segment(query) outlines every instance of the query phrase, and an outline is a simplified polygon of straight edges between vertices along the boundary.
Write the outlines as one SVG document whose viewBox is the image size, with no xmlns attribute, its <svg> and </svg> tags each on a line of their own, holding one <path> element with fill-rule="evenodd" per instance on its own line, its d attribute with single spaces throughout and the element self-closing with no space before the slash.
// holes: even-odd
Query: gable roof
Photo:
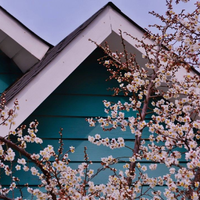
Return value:
<svg viewBox="0 0 200 200">
<path fill-rule="evenodd" d="M 119 35 L 119 29 L 132 34 L 139 39 L 142 39 L 145 31 L 117 8 L 113 3 L 109 2 L 85 22 L 65 38 L 57 45 L 48 51 L 44 58 L 40 62 L 36 64 L 13 85 L 5 91 L 6 99 L 8 107 L 12 106 L 14 100 L 17 98 L 19 102 L 20 108 L 18 115 L 15 121 L 14 129 L 21 124 L 43 101 L 66 79 L 96 48 L 97 46 L 87 40 L 91 39 L 101 45 L 104 41 L 108 42 L 111 49 L 120 51 L 118 44 L 121 44 L 121 39 Z M 145 51 L 141 47 L 140 49 L 136 48 L 136 41 L 124 34 L 124 38 L 127 42 L 126 48 L 128 48 L 141 58 L 140 62 L 145 62 L 141 55 Z M 1 134 L 6 135 L 9 129 L 1 125 L 0 129 Z M 148 40 L 149 43 L 153 43 L 153 41 Z"/>
<path fill-rule="evenodd" d="M 21 70 L 23 72 L 25 72 L 42 59 L 45 54 L 45 53 L 53 46 L 42 39 L 30 30 L 15 18 L 11 15 L 3 8 L 0 5 L 0 50 L 1 50 L 10 58 L 14 61 Z"/>
<path fill-rule="evenodd" d="M 120 9 L 115 6 L 112 2 L 109 2 L 86 21 L 76 29 L 59 43 L 54 47 L 50 50 L 49 50 L 45 56 L 40 62 L 36 64 L 23 76 L 9 88 L 5 91 L 6 95 L 6 101 L 8 102 L 18 94 L 35 76 L 53 60 L 65 47 L 85 29 L 86 29 L 89 24 L 94 21 L 95 18 L 97 17 L 109 6 L 120 14 L 124 17 L 140 30 L 145 33 L 145 30 L 138 25 L 123 13 L 122 13 Z"/>
</svg>

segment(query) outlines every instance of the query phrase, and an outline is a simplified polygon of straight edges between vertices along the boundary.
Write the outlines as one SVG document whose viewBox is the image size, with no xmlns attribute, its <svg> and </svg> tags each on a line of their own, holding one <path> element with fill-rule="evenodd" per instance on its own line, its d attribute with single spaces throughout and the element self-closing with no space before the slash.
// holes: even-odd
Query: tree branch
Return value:
<svg viewBox="0 0 200 200">
<path fill-rule="evenodd" d="M 0 194 L 0 199 L 5 200 L 12 200 L 12 199 Z"/>
<path fill-rule="evenodd" d="M 1 136 L 0 137 L 0 141 L 4 142 L 5 143 L 10 147 L 13 149 L 14 149 L 18 152 L 19 152 L 24 156 L 30 160 L 37 165 L 45 176 L 45 178 L 48 184 L 50 184 L 49 178 L 50 180 L 51 176 L 51 175 L 47 170 L 43 169 L 43 165 L 39 162 L 41 161 L 36 160 L 31 157 L 31 154 L 30 154 L 22 148 L 16 145 L 16 144 L 9 140 Z M 50 193 L 52 197 L 53 200 L 56 200 L 56 196 L 51 190 Z"/>
</svg>

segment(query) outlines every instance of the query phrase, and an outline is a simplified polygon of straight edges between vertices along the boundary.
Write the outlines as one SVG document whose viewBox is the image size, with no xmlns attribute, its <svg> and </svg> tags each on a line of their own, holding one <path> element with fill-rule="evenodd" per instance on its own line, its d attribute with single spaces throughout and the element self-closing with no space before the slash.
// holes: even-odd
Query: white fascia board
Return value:
<svg viewBox="0 0 200 200">
<path fill-rule="evenodd" d="M 0 8 L 0 29 L 4 32 L 15 41 L 29 52 L 38 59 L 41 60 L 49 48 L 49 46 L 23 26 L 6 13 Z"/>
<path fill-rule="evenodd" d="M 8 103 L 7 107 L 12 107 L 14 101 L 17 97 L 19 103 L 20 110 L 16 113 L 19 113 L 15 120 L 15 124 L 16 125 L 12 126 L 12 131 L 19 126 L 39 105 L 60 85 L 96 48 L 96 45 L 88 40 L 91 39 L 100 44 L 112 33 L 111 26 L 110 27 L 109 11 L 107 7 L 91 24 L 89 24 L 87 28 L 65 47 L 54 60 L 47 65 L 30 83 L 19 92 L 13 100 Z M 9 131 L 9 127 L 1 126 L 0 129 L 0 135 L 6 136 Z"/>
</svg>

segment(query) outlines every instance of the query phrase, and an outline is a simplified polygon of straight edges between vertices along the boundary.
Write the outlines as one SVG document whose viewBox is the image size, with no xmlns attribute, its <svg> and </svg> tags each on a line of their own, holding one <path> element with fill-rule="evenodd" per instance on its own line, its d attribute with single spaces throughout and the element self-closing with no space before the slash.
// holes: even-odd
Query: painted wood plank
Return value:
<svg viewBox="0 0 200 200">
<path fill-rule="evenodd" d="M 76 153 L 69 153 L 69 158 L 70 156 L 71 161 L 84 161 L 84 147 L 86 146 L 88 150 L 87 151 L 89 155 L 89 158 L 93 161 L 100 161 L 101 159 L 101 157 L 106 157 L 110 155 L 112 155 L 115 157 L 121 157 L 130 156 L 132 155 L 132 151 L 129 149 L 124 147 L 123 149 L 121 148 L 115 149 L 113 150 L 107 147 L 100 145 L 102 146 L 98 146 L 93 144 L 86 140 L 64 140 L 64 152 L 68 151 L 70 146 L 74 146 L 75 148 Z M 42 145 L 41 146 L 42 148 L 46 147 L 49 144 L 53 146 L 56 152 L 59 147 L 59 141 L 57 140 L 52 140 L 46 139 L 48 140 L 44 140 Z M 31 153 L 39 153 L 40 149 L 41 151 L 40 145 L 34 144 L 30 144 L 29 146 L 28 144 L 27 151 L 29 151 Z M 130 142 L 130 141 L 126 143 L 132 147 L 134 146 L 134 142 Z"/>
<path fill-rule="evenodd" d="M 83 118 L 78 118 L 76 117 L 72 118 L 55 117 L 31 116 L 24 123 L 24 124 L 28 124 L 36 119 L 37 119 L 39 123 L 37 135 L 42 138 L 60 138 L 59 134 L 60 128 L 63 128 L 63 138 L 68 138 L 87 139 L 89 135 L 94 136 L 96 135 L 94 134 L 99 134 L 103 137 L 107 137 L 112 138 L 122 137 L 126 139 L 134 139 L 135 135 L 130 132 L 130 128 L 128 127 L 127 126 L 127 131 L 122 131 L 119 127 L 110 131 L 103 131 L 102 127 L 97 123 L 95 127 L 90 127 L 88 122 Z M 144 133 L 142 138 L 146 139 L 148 138 L 150 133 L 149 134 L 148 128 L 145 128 L 143 132 Z"/>
<path fill-rule="evenodd" d="M 156 191 L 160 190 L 162 193 L 162 195 L 161 195 L 164 200 L 165 198 L 163 194 L 163 192 L 166 190 L 164 189 L 168 187 L 166 186 L 158 186 L 154 187 L 152 191 L 152 189 L 149 190 L 148 189 L 150 188 L 147 186 L 143 186 L 143 192 L 146 192 L 144 191 L 148 190 L 148 192 L 144 193 L 147 194 L 143 196 L 145 198 L 150 199 L 148 198 L 153 198 L 152 193 L 153 191 L 153 190 L 155 191 Z M 27 192 L 27 188 L 25 187 L 23 187 L 22 190 L 23 194 L 23 198 L 26 199 L 36 200 L 36 197 L 32 197 L 32 195 L 31 195 Z M 10 192 L 8 196 L 9 198 L 13 198 L 13 195 L 16 196 L 20 197 L 18 196 L 20 196 L 20 192 L 17 190 L 15 190 L 14 193 Z M 34 189 L 38 188 L 35 186 L 30 187 Z M 41 191 L 44 191 L 44 188 L 40 188 Z M 139 198 L 140 194 L 139 192 L 138 195 L 136 198 Z"/>
<path fill-rule="evenodd" d="M 89 169 L 93 169 L 95 174 L 99 171 L 100 171 L 98 175 L 94 176 L 91 180 L 94 181 L 95 184 L 106 184 L 108 181 L 109 175 L 114 175 L 113 171 L 107 168 L 106 169 L 102 167 L 101 163 L 94 163 L 89 166 Z M 37 176 L 34 176 L 32 175 L 30 170 L 26 172 L 19 170 L 21 171 L 15 171 L 14 176 L 19 177 L 20 181 L 19 182 L 20 185 L 23 185 L 27 183 L 30 185 L 35 185 L 40 184 L 40 181 Z M 169 169 L 163 164 L 158 164 L 157 169 L 155 170 L 150 170 L 149 167 L 152 164 L 150 163 L 146 163 L 144 164 L 147 168 L 147 171 L 144 173 L 148 173 L 149 177 L 157 177 L 162 176 L 169 173 Z M 113 168 L 116 168 L 118 174 L 120 170 L 124 172 L 128 169 L 123 167 L 126 163 L 116 163 L 118 164 L 109 165 Z M 1 176 L 5 178 L 0 181 L 5 185 L 7 185 L 9 184 L 11 179 L 10 177 L 3 176 Z M 69 165 L 72 169 L 76 170 L 81 163 L 70 163 Z M 136 173 L 137 175 L 135 179 L 136 179 L 140 176 L 139 171 L 136 167 Z M 28 163 L 29 168 L 31 168 L 32 166 L 36 167 L 35 166 L 32 162 Z M 141 164 L 142 167 L 144 165 L 142 164 Z"/>
<path fill-rule="evenodd" d="M 95 96 L 75 95 L 54 95 L 52 94 L 49 98 L 44 101 L 33 114 L 36 115 L 43 115 L 74 116 L 97 116 L 95 117 L 102 116 L 107 116 L 107 115 L 104 111 L 103 99 L 104 100 L 110 101 L 115 103 L 119 101 L 123 103 L 127 101 L 127 98 L 123 97 L 100 96 Z M 124 116 L 126 117 L 135 115 L 136 111 L 131 111 L 129 112 L 125 112 L 128 114 Z"/>
<path fill-rule="evenodd" d="M 73 140 L 63 140 L 64 144 L 64 152 L 68 151 L 70 146 L 74 146 L 75 148 L 75 153 L 69 153 L 69 158 L 70 156 L 71 161 L 84 161 L 84 147 L 87 147 L 87 152 L 91 161 L 101 161 L 102 156 L 103 157 L 107 157 L 110 155 L 121 160 L 122 161 L 126 161 L 129 159 L 126 157 L 131 157 L 132 155 L 132 150 L 130 149 L 129 148 L 134 148 L 134 140 L 130 141 L 125 141 L 125 145 L 129 147 L 128 149 L 126 147 L 114 149 L 109 149 L 111 148 L 102 145 L 98 146 L 89 142 L 90 141 L 84 140 L 79 140 L 75 139 Z M 29 144 L 27 147 L 27 151 L 31 153 L 38 153 L 49 144 L 53 146 L 56 152 L 59 147 L 59 140 L 51 139 L 53 140 L 47 139 L 45 139 L 42 145 L 35 144 Z M 184 152 L 186 150 L 179 148 L 177 148 L 172 150 L 182 151 L 183 155 L 181 159 L 178 160 L 183 161 L 184 161 Z M 148 146 L 148 144 L 152 144 L 148 141 L 147 140 L 145 146 Z M 156 145 L 160 146 L 164 144 L 161 142 Z"/>
<path fill-rule="evenodd" d="M 149 191 L 144 194 L 147 194 L 143 196 L 144 198 L 151 199 L 151 198 L 153 199 L 152 193 L 154 189 L 154 191 L 156 191 L 160 190 L 162 192 L 161 196 L 164 200 L 166 197 L 164 197 L 163 192 L 166 190 L 164 189 L 168 187 L 166 186 L 157 186 L 152 189 L 148 189 L 150 188 L 147 186 L 143 186 L 143 191 L 144 193 L 147 189 Z M 27 199 L 36 200 L 36 197 L 32 197 L 32 195 L 31 195 L 27 192 L 27 188 L 25 187 L 21 189 L 23 190 L 22 191 L 24 195 L 23 194 L 24 199 Z M 17 190 L 15 190 L 14 195 L 19 197 L 20 195 L 19 191 Z M 11 191 L 8 196 L 9 198 L 13 198 L 13 192 L 11 195 Z M 135 197 L 138 198 L 140 197 L 140 193 L 137 193 L 139 194 Z M 37 187 L 35 186 L 33 187 L 30 188 L 36 189 Z M 44 191 L 44 188 L 40 188 L 41 191 Z"/>
</svg>

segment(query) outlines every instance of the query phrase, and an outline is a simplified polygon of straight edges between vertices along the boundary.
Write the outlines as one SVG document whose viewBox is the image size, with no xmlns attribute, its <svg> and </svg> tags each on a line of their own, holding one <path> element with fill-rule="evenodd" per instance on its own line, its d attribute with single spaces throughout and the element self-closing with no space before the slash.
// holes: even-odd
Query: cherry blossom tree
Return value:
<svg viewBox="0 0 200 200">
<path fill-rule="evenodd" d="M 175 14 L 173 0 L 166 0 L 167 10 L 164 16 L 151 11 L 150 13 L 161 20 L 161 25 L 156 24 L 151 26 L 158 29 L 156 34 L 147 30 L 142 41 L 130 34 L 120 31 L 124 52 L 111 52 L 108 43 L 104 46 L 96 45 L 104 50 L 106 56 L 99 59 L 110 73 L 109 79 L 117 80 L 119 86 L 113 89 L 114 95 L 123 94 L 128 100 L 124 103 L 120 101 L 116 103 L 104 100 L 105 111 L 107 114 L 107 118 L 94 118 L 86 119 L 91 127 L 99 123 L 106 132 L 120 127 L 122 131 L 128 131 L 135 140 L 134 146 L 127 146 L 122 136 L 118 138 L 103 138 L 98 134 L 88 137 L 89 141 L 97 145 L 103 145 L 110 149 L 121 148 L 129 148 L 132 152 L 121 171 L 112 166 L 120 161 L 111 155 L 101 159 L 101 166 L 98 171 L 94 171 L 88 157 L 87 148 L 84 149 L 85 161 L 75 169 L 70 168 L 69 152 L 74 152 L 74 147 L 70 147 L 68 152 L 63 151 L 62 129 L 60 133 L 60 146 L 57 154 L 53 146 L 49 145 L 37 154 L 31 154 L 26 151 L 27 143 L 42 143 L 41 139 L 37 137 L 37 120 L 29 125 L 28 134 L 24 134 L 24 125 L 15 131 L 11 131 L 9 136 L 0 138 L 0 167 L 4 170 L 6 175 L 12 177 L 12 181 L 9 187 L 0 187 L 0 199 L 10 199 L 7 194 L 17 188 L 18 177 L 13 177 L 11 165 L 7 165 L 5 161 L 17 160 L 16 170 L 31 171 L 32 175 L 38 177 L 41 183 L 36 190 L 27 185 L 27 191 L 38 199 L 135 199 L 189 199 L 198 200 L 200 195 L 200 148 L 199 144 L 200 134 L 200 78 L 198 70 L 200 63 L 199 58 L 200 50 L 200 25 L 199 21 L 200 7 L 200 1 L 195 2 L 196 8 L 192 13 L 181 12 Z M 123 38 L 124 33 L 137 42 L 137 47 L 145 50 L 143 57 L 146 62 L 146 66 L 140 66 L 136 56 L 126 50 L 125 42 Z M 13 123 L 18 104 L 17 100 L 14 107 L 10 109 L 6 108 L 5 103 L 2 104 L 4 109 L 1 110 L 1 125 Z M 110 170 L 113 174 L 108 177 L 108 182 L 97 185 L 92 179 L 100 174 L 102 169 Z M 166 167 L 162 175 L 151 177 L 151 171 L 156 170 L 161 165 Z M 29 168 L 26 159 L 30 160 L 36 165 Z M 151 161 L 150 165 L 143 165 L 142 160 Z M 11 139 L 13 135 L 17 137 L 17 143 L 14 143 Z M 16 152 L 20 152 L 23 158 L 16 158 Z M 147 138 L 144 132 L 147 128 L 149 132 Z M 14 199 L 23 199 L 23 195 L 20 196 Z M 133 115 L 127 117 L 127 112 Z M 162 192 L 157 186 L 163 188 Z M 181 0 L 176 0 L 177 5 Z M 147 116 L 151 119 L 147 120 Z"/>
</svg>

